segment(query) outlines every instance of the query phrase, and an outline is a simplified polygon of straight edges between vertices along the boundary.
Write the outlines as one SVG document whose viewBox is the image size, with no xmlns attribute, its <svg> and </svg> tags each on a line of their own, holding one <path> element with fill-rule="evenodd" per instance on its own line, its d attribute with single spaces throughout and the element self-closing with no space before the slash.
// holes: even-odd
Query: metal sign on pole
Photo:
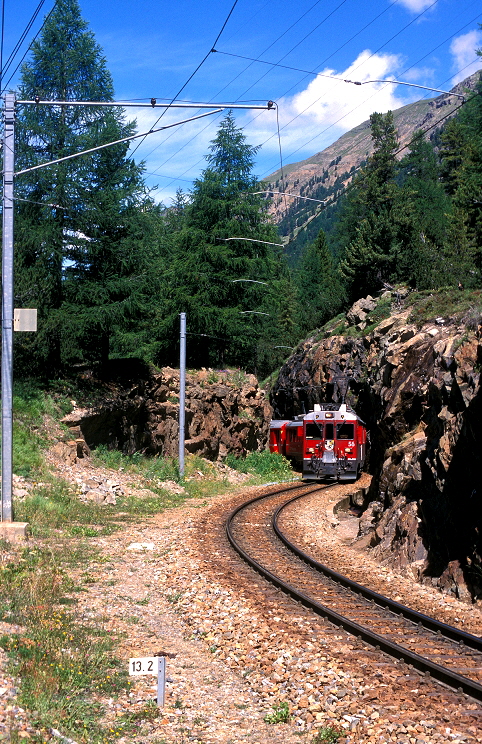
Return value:
<svg viewBox="0 0 482 744">
<path fill-rule="evenodd" d="M 180 384 L 179 407 L 179 474 L 182 479 L 184 476 L 185 433 L 185 395 L 186 373 L 186 313 L 180 313 Z"/>
<path fill-rule="evenodd" d="M 2 350 L 1 355 L 2 443 L 1 463 L 2 467 L 1 488 L 1 522 L 12 522 L 12 487 L 13 391 L 13 251 L 14 205 L 13 183 L 14 179 L 14 136 L 15 94 L 7 94 L 5 97 L 4 112 L 3 161 L 3 224 L 2 247 Z"/>
<path fill-rule="evenodd" d="M 162 708 L 165 703 L 165 670 L 166 668 L 165 657 L 151 657 L 129 658 L 129 675 L 133 676 L 150 675 L 157 676 L 157 705 Z"/>
</svg>

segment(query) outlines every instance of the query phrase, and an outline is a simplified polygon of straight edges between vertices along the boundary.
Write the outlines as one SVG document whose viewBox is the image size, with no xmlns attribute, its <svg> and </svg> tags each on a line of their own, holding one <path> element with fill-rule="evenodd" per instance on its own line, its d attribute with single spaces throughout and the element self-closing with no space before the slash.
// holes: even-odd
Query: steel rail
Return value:
<svg viewBox="0 0 482 744">
<path fill-rule="evenodd" d="M 426 659 L 418 654 L 414 653 L 357 623 L 350 620 L 298 590 L 270 571 L 249 555 L 236 540 L 233 533 L 233 523 L 235 518 L 242 510 L 256 502 L 283 493 L 283 490 L 276 491 L 253 498 L 237 507 L 229 516 L 226 523 L 226 535 L 231 545 L 248 564 L 268 580 L 295 600 L 322 617 L 379 650 L 410 664 L 415 669 L 431 676 L 451 688 L 464 693 L 478 700 L 482 700 L 482 685 Z M 319 487 L 297 497 L 308 495 L 317 491 Z M 324 486 L 329 488 L 334 486 Z"/>
<path fill-rule="evenodd" d="M 482 638 L 458 629 L 445 623 L 439 621 L 380 594 L 331 569 L 327 566 L 317 561 L 292 543 L 280 529 L 278 523 L 278 518 L 282 511 L 302 496 L 298 495 L 279 507 L 274 514 L 272 520 L 272 526 L 277 536 L 287 548 L 312 567 L 347 588 L 384 608 L 404 617 L 414 623 L 419 624 L 431 631 L 474 649 L 482 652 Z"/>
</svg>

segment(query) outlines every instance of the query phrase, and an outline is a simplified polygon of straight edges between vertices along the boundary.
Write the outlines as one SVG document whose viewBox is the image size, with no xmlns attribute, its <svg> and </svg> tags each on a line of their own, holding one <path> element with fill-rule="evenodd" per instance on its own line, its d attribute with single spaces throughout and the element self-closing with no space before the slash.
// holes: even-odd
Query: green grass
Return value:
<svg viewBox="0 0 482 744">
<path fill-rule="evenodd" d="M 31 477 L 42 472 L 44 460 L 43 453 L 48 443 L 44 423 L 46 417 L 56 417 L 60 410 L 53 398 L 40 389 L 34 382 L 21 381 L 15 383 L 13 398 L 13 414 L 14 418 L 13 435 L 13 469 L 16 474 Z"/>
<path fill-rule="evenodd" d="M 132 455 L 125 455 L 119 450 L 110 449 L 104 445 L 100 445 L 92 452 L 94 464 L 107 467 L 116 470 L 123 469 L 124 471 L 142 475 L 150 480 L 172 480 L 176 482 L 180 480 L 178 464 L 176 458 L 153 457 L 149 457 L 137 452 Z"/>
<path fill-rule="evenodd" d="M 63 480 L 47 477 L 43 484 L 33 488 L 31 494 L 21 501 L 14 501 L 14 512 L 16 521 L 23 521 L 28 522 L 33 535 L 37 537 L 47 537 L 54 531 L 63 531 L 72 536 L 89 536 L 89 529 L 96 534 L 108 534 L 117 528 L 117 519 L 112 507 L 95 504 L 91 502 L 83 503 L 72 486 Z"/>
<path fill-rule="evenodd" d="M 0 618 L 4 621 L 23 625 L 23 632 L 0 637 L 0 647 L 7 652 L 10 672 L 18 681 L 18 704 L 30 712 L 30 719 L 35 728 L 42 730 L 53 727 L 81 742 L 97 743 L 114 741 L 117 737 L 98 723 L 103 711 L 99 696 L 116 696 L 120 690 L 127 690 L 129 684 L 127 671 L 114 654 L 117 639 L 93 622 L 87 625 L 66 604 L 76 604 L 75 600 L 68 599 L 66 595 L 75 589 L 67 571 L 74 565 L 85 564 L 93 555 L 91 550 L 80 544 L 59 543 L 54 547 L 38 548 L 26 548 L 16 553 L 4 548 L 4 558 L 11 558 L 1 563 L 0 598 Z"/>
<path fill-rule="evenodd" d="M 102 629 L 103 618 L 92 618 L 86 623 L 76 612 L 76 592 L 86 591 L 93 562 L 104 563 L 94 545 L 95 539 L 121 528 L 124 523 L 180 505 L 188 498 L 198 498 L 200 506 L 206 506 L 210 496 L 233 488 L 213 464 L 193 455 L 187 456 L 185 477 L 181 480 L 176 458 L 146 457 L 139 453 L 129 456 L 100 446 L 94 453 L 94 464 L 128 475 L 130 488 L 150 491 L 152 495 L 118 497 L 116 506 L 81 502 L 79 489 L 49 472 L 43 457 L 52 426 L 69 408 L 66 393 L 78 400 L 74 391 L 62 389 L 46 392 L 25 383 L 15 389 L 15 472 L 29 477 L 32 488 L 24 499 L 14 501 L 14 520 L 28 522 L 37 547 L 22 549 L 0 543 L 0 619 L 24 627 L 17 634 L 0 637 L 0 645 L 8 654 L 10 674 L 18 680 L 18 703 L 28 711 L 32 724 L 41 732 L 54 727 L 80 744 L 98 744 L 117 741 L 124 734 L 128 735 L 153 718 L 155 710 L 148 706 L 138 714 L 121 716 L 110 726 L 104 725 L 102 701 L 128 689 L 129 681 L 116 652 L 118 638 Z M 232 458 L 228 464 L 252 476 L 251 483 L 291 478 L 292 472 L 287 460 L 267 452 L 249 454 L 245 459 Z M 177 494 L 161 486 L 167 480 L 181 484 L 185 492 Z M 240 383 L 247 378 L 240 370 L 228 375 Z M 44 742 L 46 733 L 41 733 L 33 741 Z M 79 574 L 83 576 L 74 583 L 70 576 Z M 175 594 L 168 598 L 175 606 L 177 598 Z M 18 732 L 12 731 L 11 740 L 15 742 Z M 130 622 L 138 622 L 138 616 L 131 616 Z"/>
<path fill-rule="evenodd" d="M 342 732 L 338 729 L 331 726 L 327 726 L 320 729 L 317 734 L 312 741 L 312 744 L 337 744 L 337 743 L 342 735 Z"/>
</svg>

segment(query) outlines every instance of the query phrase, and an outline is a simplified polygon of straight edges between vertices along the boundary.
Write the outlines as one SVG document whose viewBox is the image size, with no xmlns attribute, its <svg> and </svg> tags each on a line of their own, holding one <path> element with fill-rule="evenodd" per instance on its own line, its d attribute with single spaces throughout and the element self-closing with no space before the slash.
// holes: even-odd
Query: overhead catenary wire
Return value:
<svg viewBox="0 0 482 744">
<path fill-rule="evenodd" d="M 147 136 L 158 131 L 176 126 L 180 124 L 195 120 L 214 114 L 218 113 L 223 109 L 216 109 L 182 121 L 169 124 L 154 130 L 129 136 L 121 139 L 110 142 L 76 153 L 44 163 L 43 163 L 15 172 L 14 175 L 17 176 L 36 170 L 70 160 L 114 145 L 121 144 L 134 139 Z"/>
<path fill-rule="evenodd" d="M 405 30 L 415 22 L 431 8 L 439 1 L 435 0 L 431 4 L 431 5 L 426 8 L 414 18 L 407 24 L 398 32 L 394 35 L 376 50 L 371 56 L 375 55 L 379 51 L 387 44 L 397 36 Z M 383 11 L 374 18 L 367 24 L 356 34 L 351 38 L 354 38 L 360 33 L 377 20 L 383 13 Z M 337 53 L 340 49 L 344 47 L 348 42 L 346 42 L 328 57 L 324 59 L 318 66 L 320 66 Z M 256 80 L 256 82 L 243 92 L 240 97 L 246 94 L 250 90 L 252 86 L 256 84 L 266 75 L 264 75 Z M 194 140 L 197 135 L 195 135 L 188 143 L 179 149 L 176 153 L 177 154 L 183 150 L 185 146 Z M 159 189 L 159 193 L 163 193 L 161 192 L 167 189 L 172 181 L 167 184 L 161 189 Z M 298 47 L 300 42 L 295 45 L 295 46 L 291 48 L 287 54 L 283 55 L 284 56 L 280 59 L 284 59 L 297 45 Z M 272 135 L 266 140 L 261 144 L 261 146 L 265 144 L 276 134 Z M 190 168 L 189 168 L 184 171 L 181 175 L 182 176 L 189 172 Z M 199 160 L 194 166 L 191 166 L 191 168 L 199 164 L 203 160 Z M 260 61 L 253 58 L 253 60 L 248 67 L 256 61 Z M 281 95 L 285 95 L 292 89 L 293 85 L 287 92 Z M 305 111 L 309 108 L 317 102 L 313 102 Z M 266 50 L 270 48 L 271 45 L 261 53 L 264 54 Z M 255 120 L 257 117 L 253 118 L 248 124 Z M 158 167 L 162 167 L 167 161 L 163 161 L 165 162 Z M 295 117 L 290 121 L 294 121 L 299 115 Z M 281 129 L 283 129 L 288 125 L 284 125 Z M 395 3 L 393 1 L 389 7 Z M 316 73 L 306 73 L 309 74 L 318 74 Z M 168 160 L 172 159 L 172 155 Z M 203 131 L 207 128 L 205 127 L 202 131 Z M 320 23 L 318 26 L 322 24 Z M 303 38 L 307 38 L 306 36 Z M 288 124 L 290 123 L 292 122 L 288 122 Z M 279 131 L 278 136 L 279 138 Z M 277 64 L 279 63 L 274 63 Z M 244 68 L 247 69 L 249 68 Z M 340 117 L 343 118 L 345 117 Z"/>
<path fill-rule="evenodd" d="M 336 8 L 332 11 L 319 23 L 282 57 L 282 59 L 288 55 L 317 29 L 343 5 L 348 1 L 346 0 L 342 0 Z M 287 29 L 281 34 L 267 47 L 263 50 L 262 55 L 273 46 L 306 16 L 312 9 L 318 5 L 320 0 L 318 0 L 306 11 Z M 242 72 L 237 75 L 226 85 L 218 93 L 222 92 L 250 67 L 252 63 L 250 63 Z M 277 122 L 278 134 L 279 132 L 279 119 L 277 113 Z M 213 45 L 212 52 L 216 52 L 215 45 Z M 187 144 L 193 141 L 197 135 L 195 135 Z M 164 161 L 159 168 L 161 168 L 168 161 Z M 168 187 L 171 184 L 167 184 L 161 191 Z M 183 148 L 184 146 L 177 151 L 177 155 Z M 149 153 L 151 155 L 156 148 Z M 239 100 L 240 96 L 238 96 L 237 101 Z M 205 131 L 206 127 L 201 131 Z M 197 165 L 202 161 L 198 161 Z M 260 78 L 255 83 L 259 82 Z M 258 60 L 253 60 L 254 62 Z"/>
<path fill-rule="evenodd" d="M 40 0 L 31 17 L 16 43 L 5 64 L 5 69 L 3 66 L 3 55 L 2 58 L 2 63 L 1 67 L 2 77 L 4 76 L 9 67 L 12 63 L 17 53 L 25 40 L 46 0 Z M 4 1 L 2 4 L 2 18 L 4 11 Z"/>
<path fill-rule="evenodd" d="M 458 110 L 473 98 L 469 98 L 461 103 L 451 111 L 425 129 L 418 132 L 410 141 L 403 145 L 392 154 L 395 156 L 399 154 L 404 150 L 408 148 L 429 131 L 439 126 L 441 122 L 450 117 Z M 327 206 L 330 207 L 335 203 L 343 196 L 350 191 L 356 186 L 363 182 L 364 178 L 355 182 L 354 177 L 357 173 L 361 171 L 363 166 L 359 166 L 353 173 L 352 179 L 346 187 L 335 195 L 333 199 L 327 201 Z"/>
<path fill-rule="evenodd" d="M 187 80 L 172 99 L 171 104 L 173 103 L 197 73 L 211 54 L 213 49 L 221 36 L 239 0 L 234 0 L 234 2 L 211 48 L 207 53 Z M 134 154 L 141 145 L 145 138 L 134 148 L 134 149 L 130 156 L 132 158 Z M 151 129 L 153 129 L 164 115 L 167 110 L 167 108 L 156 121 Z"/>
<path fill-rule="evenodd" d="M 299 16 L 294 23 L 293 23 L 271 43 L 263 50 L 262 55 L 267 51 L 290 31 L 322 1 L 320 0 L 316 0 L 316 2 L 310 6 L 310 8 Z M 233 78 L 214 95 L 218 96 L 247 70 L 251 66 L 251 62 L 247 67 Z M 210 53 L 215 52 L 215 47 L 220 35 L 219 35 L 212 48 Z M 161 145 L 158 145 L 150 151 L 148 155 L 150 155 Z M 186 143 L 188 144 L 199 135 L 199 133 Z M 160 169 L 171 157 L 168 160 L 163 162 L 159 167 Z M 201 131 L 203 132 L 208 127 L 204 127 Z M 181 151 L 184 146 L 177 151 L 177 152 Z"/>
<path fill-rule="evenodd" d="M 318 132 L 311 139 L 306 141 L 295 149 L 290 152 L 286 157 L 291 157 L 298 151 L 303 149 L 315 139 L 319 137 L 356 110 L 359 107 L 358 105 L 333 122 L 323 130 Z M 404 74 L 417 65 L 441 46 L 480 17 L 479 13 L 477 16 L 452 34 L 434 48 L 432 49 L 403 71 L 401 74 Z M 320 100 L 318 99 L 311 104 L 280 128 L 283 130 L 292 123 Z M 261 146 L 265 145 L 275 135 L 272 135 L 264 141 Z M 272 168 L 263 172 L 262 176 L 272 173 Z M 379 91 L 377 89 L 368 100 L 376 96 Z M 446 81 L 441 82 L 442 86 Z"/>
<path fill-rule="evenodd" d="M 31 49 L 38 36 L 41 32 L 45 26 L 53 12 L 57 4 L 57 0 L 55 0 L 54 5 L 46 16 L 41 26 L 30 43 L 28 47 L 12 73 L 7 81 L 0 90 L 0 96 L 4 93 L 8 86 Z M 2 82 L 4 75 L 6 70 L 2 70 Z M 46 1 L 42 0 L 42 5 Z"/>
</svg>

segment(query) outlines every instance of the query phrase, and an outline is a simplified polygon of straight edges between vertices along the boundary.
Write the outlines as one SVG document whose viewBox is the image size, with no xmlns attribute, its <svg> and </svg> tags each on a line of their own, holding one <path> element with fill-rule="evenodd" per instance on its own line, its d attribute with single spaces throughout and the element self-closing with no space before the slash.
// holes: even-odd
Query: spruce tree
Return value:
<svg viewBox="0 0 482 744">
<path fill-rule="evenodd" d="M 304 246 L 296 273 L 296 280 L 298 299 L 298 326 L 303 334 L 320 326 L 336 314 L 343 302 L 343 295 L 341 283 L 334 269 L 332 256 L 327 244 L 324 232 L 320 230 L 316 240 Z"/>
<path fill-rule="evenodd" d="M 399 268 L 400 278 L 419 289 L 430 289 L 447 283 L 446 272 L 444 267 L 443 256 L 449 223 L 450 200 L 441 183 L 439 163 L 432 145 L 423 138 L 423 131 L 415 132 L 410 151 L 400 162 L 398 180 L 401 186 L 401 210 L 406 223 L 404 261 Z"/>
<path fill-rule="evenodd" d="M 261 372 L 259 350 L 263 345 L 271 347 L 284 335 L 279 323 L 286 264 L 282 252 L 270 243 L 280 243 L 278 235 L 268 216 L 266 200 L 252 193 L 260 190 L 260 185 L 252 173 L 257 148 L 249 145 L 230 112 L 222 122 L 206 156 L 208 166 L 194 185 L 188 206 L 184 207 L 182 225 L 171 237 L 171 258 L 168 271 L 164 273 L 164 287 L 159 313 L 159 361 L 174 363 L 177 355 L 178 315 L 184 311 L 188 316 L 189 364 L 195 366 L 234 364 Z M 263 353 L 262 372 L 270 364 Z"/>
<path fill-rule="evenodd" d="M 372 114 L 370 118 L 374 151 L 366 166 L 355 180 L 341 217 L 337 241 L 342 243 L 344 250 L 340 266 L 340 272 L 347 285 L 348 291 L 352 299 L 377 291 L 382 287 L 383 283 L 394 279 L 402 246 L 400 240 L 398 220 L 400 216 L 398 196 L 399 190 L 395 182 L 397 164 L 395 153 L 398 148 L 398 141 L 391 111 L 384 115 L 377 113 Z"/>
<path fill-rule="evenodd" d="M 408 205 L 396 180 L 398 165 L 395 155 L 398 149 L 398 141 L 391 110 L 386 114 L 371 114 L 370 121 L 375 149 L 366 166 L 354 182 L 352 192 L 346 202 L 338 231 L 338 244 L 342 243 L 344 250 L 340 264 L 340 273 L 347 284 L 347 289 L 352 300 L 378 291 L 387 283 L 412 280 L 411 273 L 417 244 L 416 235 L 417 226 L 414 217 L 413 205 Z"/>
<path fill-rule="evenodd" d="M 16 182 L 17 204 L 16 215 L 16 295 L 18 304 L 39 307 L 39 331 L 35 338 L 21 339 L 16 343 L 20 365 L 25 367 L 35 359 L 39 368 L 48 368 L 51 374 L 68 362 L 86 359 L 107 358 L 112 337 L 123 332 L 142 311 L 145 301 L 142 297 L 147 271 L 146 221 L 152 206 L 144 187 L 141 168 L 125 157 L 129 146 L 122 144 L 17 177 Z M 31 57 L 23 66 L 18 99 L 33 99 L 37 96 L 42 100 L 113 101 L 113 85 L 102 52 L 81 16 L 77 0 L 58 0 L 31 52 Z M 126 123 L 120 108 L 45 106 L 19 106 L 17 123 L 16 171 L 128 136 L 134 132 L 135 123 Z"/>
<path fill-rule="evenodd" d="M 470 283 L 482 270 L 482 104 L 482 81 L 479 81 L 476 91 L 462 108 L 457 117 L 448 123 L 442 136 L 442 151 L 443 177 L 446 188 L 452 196 L 454 213 L 450 219 L 449 242 L 447 249 L 452 260 L 456 260 L 457 252 L 461 251 L 470 262 L 470 252 L 478 270 L 465 275 L 465 282 Z M 461 266 L 459 272 L 465 270 Z"/>
</svg>

